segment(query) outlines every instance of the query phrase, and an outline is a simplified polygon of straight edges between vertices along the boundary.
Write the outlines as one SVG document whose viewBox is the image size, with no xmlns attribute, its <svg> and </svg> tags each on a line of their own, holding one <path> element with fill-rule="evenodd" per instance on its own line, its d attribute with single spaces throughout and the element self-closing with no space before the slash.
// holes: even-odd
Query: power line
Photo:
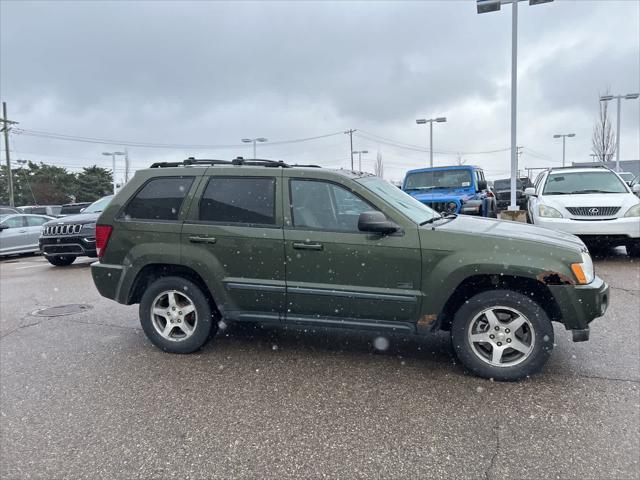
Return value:
<svg viewBox="0 0 640 480">
<path fill-rule="evenodd" d="M 356 135 L 378 143 L 381 143 L 396 147 L 414 151 L 425 152 L 425 154 L 428 150 L 420 146 L 407 143 L 385 137 L 361 130 Z M 476 155 L 496 153 L 505 152 L 510 150 L 510 148 L 501 148 L 503 149 L 498 149 L 483 151 L 462 151 L 458 150 L 452 151 L 434 151 L 434 153 L 445 155 Z"/>
<path fill-rule="evenodd" d="M 122 140 L 108 139 L 70 135 L 51 132 L 14 128 L 14 134 L 23 135 L 54 140 L 88 143 L 107 145 L 126 146 L 146 148 L 188 149 L 223 149 L 244 148 L 245 144 L 220 144 L 216 145 L 208 144 L 169 144 Z M 269 142 L 265 147 L 279 145 L 293 144 L 316 140 L 342 134 L 342 132 L 335 132 L 326 134 L 309 137 L 294 139 Z"/>
</svg>

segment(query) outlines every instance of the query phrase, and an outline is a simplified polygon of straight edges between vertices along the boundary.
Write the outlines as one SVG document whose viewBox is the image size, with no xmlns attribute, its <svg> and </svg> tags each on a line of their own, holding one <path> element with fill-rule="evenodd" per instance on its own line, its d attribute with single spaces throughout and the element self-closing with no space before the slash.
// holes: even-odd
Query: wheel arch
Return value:
<svg viewBox="0 0 640 480">
<path fill-rule="evenodd" d="M 438 317 L 438 322 L 435 327 L 444 330 L 449 330 L 455 314 L 460 307 L 470 298 L 485 291 L 505 289 L 515 291 L 529 297 L 541 307 L 552 321 L 562 321 L 562 313 L 556 300 L 549 288 L 539 281 L 531 278 L 516 276 L 482 274 L 467 277 L 458 284 L 446 301 Z"/>
<path fill-rule="evenodd" d="M 218 311 L 217 304 L 206 283 L 200 275 L 194 269 L 182 265 L 162 263 L 147 264 L 138 272 L 129 291 L 127 302 L 128 305 L 139 303 L 146 288 L 154 281 L 159 278 L 175 276 L 184 278 L 196 284 L 203 292 L 214 310 Z"/>
</svg>

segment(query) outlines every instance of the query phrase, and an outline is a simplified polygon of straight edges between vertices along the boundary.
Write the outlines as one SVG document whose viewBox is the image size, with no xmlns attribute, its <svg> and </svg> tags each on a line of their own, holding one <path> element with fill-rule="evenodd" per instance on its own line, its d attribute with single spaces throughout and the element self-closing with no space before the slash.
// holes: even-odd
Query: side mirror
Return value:
<svg viewBox="0 0 640 480">
<path fill-rule="evenodd" d="M 479 180 L 477 185 L 478 191 L 486 190 L 488 188 L 487 181 L 485 180 Z"/>
<path fill-rule="evenodd" d="M 632 186 L 632 192 L 635 193 L 640 193 L 640 184 L 636 184 Z"/>
<path fill-rule="evenodd" d="M 529 187 L 524 190 L 525 196 L 532 196 L 536 197 L 537 196 L 534 187 Z"/>
<path fill-rule="evenodd" d="M 384 234 L 389 234 L 398 231 L 400 227 L 394 222 L 386 218 L 386 217 L 382 212 L 376 211 L 371 211 L 369 212 L 364 212 L 359 215 L 358 224 L 358 228 L 360 231 Z"/>
</svg>

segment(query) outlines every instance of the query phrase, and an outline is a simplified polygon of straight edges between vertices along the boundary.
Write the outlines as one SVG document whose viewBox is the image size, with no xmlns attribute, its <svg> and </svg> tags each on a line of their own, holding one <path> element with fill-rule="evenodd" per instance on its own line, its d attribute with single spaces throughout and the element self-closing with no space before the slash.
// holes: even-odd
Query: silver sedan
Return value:
<svg viewBox="0 0 640 480">
<path fill-rule="evenodd" d="M 15 254 L 39 252 L 39 247 L 38 240 L 44 223 L 54 219 L 53 217 L 42 215 L 20 214 L 10 214 L 6 215 L 0 215 L 0 256 Z"/>
</svg>

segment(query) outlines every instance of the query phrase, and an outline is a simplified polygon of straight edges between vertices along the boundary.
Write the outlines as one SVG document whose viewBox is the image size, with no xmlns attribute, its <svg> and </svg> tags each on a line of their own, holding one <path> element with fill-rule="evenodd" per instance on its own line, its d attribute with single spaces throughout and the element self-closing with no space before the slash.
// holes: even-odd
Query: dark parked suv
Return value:
<svg viewBox="0 0 640 480">
<path fill-rule="evenodd" d="M 96 221 L 103 210 L 114 196 L 110 195 L 102 198 L 93 203 L 89 203 L 80 214 L 64 216 L 64 218 L 58 218 L 44 224 L 39 240 L 40 250 L 51 264 L 57 266 L 67 266 L 74 262 L 78 256 L 96 257 L 95 231 Z"/>
<path fill-rule="evenodd" d="M 189 159 L 183 162 L 155 164 L 137 173 L 114 198 L 98 219 L 95 238 L 99 261 L 91 266 L 94 281 L 101 295 L 124 304 L 139 304 L 140 322 L 151 342 L 167 352 L 186 353 L 199 349 L 216 333 L 219 319 L 286 325 L 355 328 L 412 335 L 444 330 L 450 331 L 455 351 L 466 367 L 480 376 L 503 380 L 517 380 L 542 368 L 554 346 L 553 320 L 572 331 L 575 342 L 589 339 L 589 323 L 606 312 L 609 288 L 595 273 L 585 246 L 577 237 L 528 225 L 463 215 L 441 215 L 380 178 L 359 172 L 290 165 L 280 162 L 236 159 L 231 161 Z"/>
</svg>

